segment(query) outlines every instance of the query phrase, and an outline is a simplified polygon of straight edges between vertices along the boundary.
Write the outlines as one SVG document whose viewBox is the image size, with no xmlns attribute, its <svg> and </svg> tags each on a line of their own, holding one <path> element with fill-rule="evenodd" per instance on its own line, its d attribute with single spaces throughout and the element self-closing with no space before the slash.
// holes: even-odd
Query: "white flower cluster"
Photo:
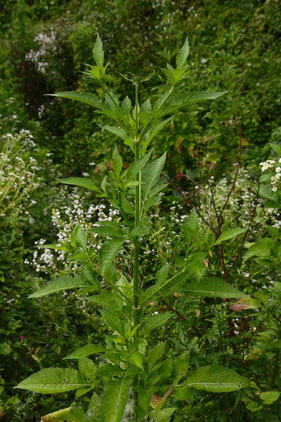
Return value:
<svg viewBox="0 0 281 422">
<path fill-rule="evenodd" d="M 24 212 L 27 215 L 26 205 L 31 204 L 30 197 L 30 193 L 39 187 L 41 180 L 36 173 L 40 170 L 37 160 L 28 154 L 30 149 L 34 149 L 35 145 L 32 134 L 26 130 L 21 130 L 21 132 L 15 135 L 9 134 L 4 135 L 1 139 L 0 168 L 0 198 L 1 216 L 5 216 L 7 212 L 20 213 Z"/>
<path fill-rule="evenodd" d="M 276 175 L 272 176 L 271 179 L 272 191 L 276 192 L 278 189 L 278 187 L 281 187 L 281 167 L 279 166 L 276 167 L 274 166 L 275 162 L 274 160 L 268 160 L 259 164 L 262 166 L 261 170 L 264 171 L 275 168 Z M 280 165 L 281 161 L 281 157 L 278 162 Z"/>
<path fill-rule="evenodd" d="M 104 204 L 95 205 L 91 204 L 87 205 L 91 194 L 90 192 L 83 192 L 77 188 L 72 188 L 69 194 L 69 188 L 62 186 L 57 193 L 57 199 L 55 203 L 56 208 L 52 210 L 51 222 L 55 233 L 56 239 L 54 244 L 70 246 L 71 235 L 76 225 L 80 224 L 83 229 L 89 233 L 94 224 L 100 221 L 111 221 L 119 217 L 119 210 L 111 209 L 107 210 Z M 38 273 L 40 272 L 48 274 L 62 269 L 66 272 L 74 271 L 77 267 L 77 264 L 72 262 L 69 258 L 69 251 L 59 251 L 48 248 L 36 250 L 33 255 L 32 265 Z M 102 243 L 98 236 L 93 234 L 88 241 L 88 246 L 92 248 L 97 255 Z M 45 239 L 40 239 L 35 245 L 41 245 L 45 243 Z"/>
<path fill-rule="evenodd" d="M 40 46 L 38 51 L 31 50 L 26 54 L 25 59 L 33 63 L 38 71 L 45 74 L 48 66 L 48 62 L 46 60 L 46 56 L 50 53 L 55 52 L 57 48 L 56 39 L 56 33 L 53 31 L 51 31 L 50 34 L 44 33 L 39 33 L 35 36 L 34 41 Z"/>
<path fill-rule="evenodd" d="M 249 234 L 249 239 L 256 239 L 257 234 L 262 234 L 260 230 L 266 230 L 266 223 L 278 228 L 281 227 L 281 223 L 278 209 L 265 207 L 263 205 L 265 201 L 262 197 L 257 200 L 255 190 L 257 187 L 253 181 L 247 170 L 240 168 L 234 191 L 231 195 L 228 204 L 223 213 L 224 222 L 231 227 L 247 227 L 252 217 L 252 212 L 257 202 L 256 212 L 254 219 L 251 225 L 251 230 Z M 227 193 L 229 190 L 233 179 L 223 178 L 216 183 L 212 178 L 208 181 L 212 184 L 212 189 L 218 213 L 225 202 Z M 207 222 L 210 218 L 214 223 L 216 220 L 216 214 L 211 203 L 211 192 L 209 186 L 204 186 L 204 190 L 209 196 L 206 195 L 202 192 L 201 202 L 204 201 L 200 207 L 200 212 Z M 202 228 L 205 228 L 203 223 Z"/>
<path fill-rule="evenodd" d="M 273 168 L 273 166 L 275 163 L 275 161 L 273 160 L 268 160 L 264 162 L 261 162 L 260 165 L 262 166 L 261 171 L 265 171 L 271 168 Z"/>
</svg>

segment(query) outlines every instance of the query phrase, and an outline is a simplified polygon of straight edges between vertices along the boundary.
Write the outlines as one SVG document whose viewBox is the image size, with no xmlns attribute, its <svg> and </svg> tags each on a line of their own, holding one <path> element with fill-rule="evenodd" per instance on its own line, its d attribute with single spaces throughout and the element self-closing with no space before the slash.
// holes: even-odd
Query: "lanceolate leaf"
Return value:
<svg viewBox="0 0 281 422">
<path fill-rule="evenodd" d="M 87 282 L 79 276 L 77 275 L 73 277 L 68 275 L 64 275 L 64 276 L 59 277 L 54 280 L 51 281 L 29 296 L 29 298 L 37 298 L 42 297 L 49 294 L 58 292 L 66 290 L 87 287 L 89 287 L 89 283 Z"/>
<path fill-rule="evenodd" d="M 145 332 L 149 333 L 148 332 L 163 325 L 170 319 L 172 315 L 170 313 L 166 312 L 166 313 L 155 314 L 150 317 L 147 317 L 145 320 L 143 328 Z"/>
<path fill-rule="evenodd" d="M 199 368 L 187 377 L 184 384 L 195 389 L 208 391 L 217 393 L 224 392 L 230 392 L 238 390 L 243 388 L 248 385 L 247 379 L 241 376 L 233 370 L 217 365 L 212 366 L 207 366 Z"/>
<path fill-rule="evenodd" d="M 124 412 L 129 396 L 130 380 L 124 376 L 120 380 L 116 381 L 110 381 L 106 384 L 105 388 L 104 395 L 102 402 L 102 408 L 103 420 L 107 422 L 121 422 Z"/>
<path fill-rule="evenodd" d="M 100 250 L 99 256 L 100 264 L 102 271 L 103 274 L 106 274 L 108 268 L 117 255 L 122 246 L 124 241 L 122 240 L 117 239 L 113 239 L 105 243 Z"/>
<path fill-rule="evenodd" d="M 41 418 L 41 422 L 53 422 L 60 421 L 79 422 L 86 422 L 85 415 L 82 409 L 77 407 L 76 408 L 72 407 L 67 407 L 69 408 L 61 409 L 59 410 L 48 414 L 42 417 Z"/>
<path fill-rule="evenodd" d="M 142 191 L 144 200 L 147 198 L 151 190 L 155 185 L 157 183 L 165 164 L 166 157 L 166 153 L 165 153 L 158 159 L 154 161 L 146 166 L 142 173 L 142 184 L 143 182 Z"/>
<path fill-rule="evenodd" d="M 93 56 L 95 61 L 97 65 L 102 67 L 104 62 L 104 53 L 101 39 L 99 35 L 97 35 L 96 41 L 94 45 L 93 52 Z"/>
<path fill-rule="evenodd" d="M 191 296 L 210 297 L 233 298 L 247 297 L 247 295 L 237 289 L 224 281 L 217 278 L 205 278 L 198 281 L 200 282 L 194 281 L 188 284 L 186 289 L 184 290 L 186 294 Z"/>
<path fill-rule="evenodd" d="M 172 97 L 167 103 L 164 108 L 162 112 L 159 113 L 159 110 L 155 110 L 156 117 L 163 116 L 169 113 L 173 113 L 179 109 L 184 107 L 191 103 L 203 101 L 208 100 L 214 100 L 227 93 L 229 91 L 221 92 L 216 92 L 208 91 L 198 92 L 189 92 L 177 95 Z"/>
<path fill-rule="evenodd" d="M 115 146 L 112 157 L 113 159 L 113 170 L 117 178 L 118 179 L 119 179 L 120 173 L 122 169 L 123 163 L 122 157 L 121 156 L 116 146 L 115 144 Z"/>
<path fill-rule="evenodd" d="M 80 388 L 89 386 L 89 382 L 88 382 L 81 376 L 77 370 L 69 368 L 68 369 L 54 368 L 48 368 L 40 371 L 32 375 L 20 383 L 16 388 L 18 388 L 40 393 L 47 394 L 52 394 L 75 390 Z"/>
<path fill-rule="evenodd" d="M 234 229 L 227 230 L 221 234 L 215 243 L 215 245 L 217 245 L 223 242 L 231 239 L 237 236 L 246 232 L 247 228 L 232 228 Z"/>
<path fill-rule="evenodd" d="M 168 102 L 168 106 L 181 106 L 196 102 L 216 99 L 223 95 L 227 93 L 229 91 L 219 92 L 205 91 L 199 92 L 193 91 L 195 92 L 189 92 L 173 97 L 169 103 Z"/>
<path fill-rule="evenodd" d="M 176 57 L 176 64 L 178 69 L 182 68 L 185 64 L 187 58 L 189 54 L 189 44 L 188 39 L 187 37 L 184 44 L 178 53 Z"/>
<path fill-rule="evenodd" d="M 91 179 L 78 177 L 69 177 L 71 178 L 58 179 L 59 182 L 65 184 L 72 185 L 85 188 L 91 190 L 99 192 L 99 189 Z"/>
<path fill-rule="evenodd" d="M 125 144 L 130 146 L 132 145 L 132 141 L 131 139 L 125 130 L 120 127 L 117 127 L 106 125 L 102 127 L 109 132 L 119 137 L 124 140 Z"/>
<path fill-rule="evenodd" d="M 98 97 L 93 94 L 85 92 L 69 91 L 67 92 L 60 92 L 53 94 L 49 94 L 47 95 L 52 96 L 73 100 L 78 101 L 84 103 L 85 103 L 94 107 L 100 109 L 103 107 L 103 103 L 98 99 Z"/>
<path fill-rule="evenodd" d="M 91 231 L 91 232 L 96 233 L 101 236 L 115 238 L 119 238 L 119 239 L 123 238 L 122 228 L 121 227 L 118 223 L 111 221 L 102 221 L 97 223 L 97 225 L 95 225 Z"/>
<path fill-rule="evenodd" d="M 80 224 L 77 224 L 74 229 L 71 236 L 71 242 L 73 245 L 77 244 L 83 248 L 84 250 L 86 249 L 87 239 L 87 235 L 85 231 L 83 229 Z"/>
<path fill-rule="evenodd" d="M 116 331 L 120 334 L 123 335 L 123 326 L 122 322 L 118 316 L 118 315 L 114 313 L 110 310 L 105 310 L 100 311 L 102 316 L 103 317 L 105 321 L 112 330 Z"/>
<path fill-rule="evenodd" d="M 151 155 L 152 151 L 150 151 L 141 158 L 132 163 L 128 169 L 125 177 L 126 179 L 130 180 L 134 179 L 137 174 L 141 171 L 148 161 Z"/>
<path fill-rule="evenodd" d="M 172 120 L 174 116 L 172 116 L 167 119 L 163 121 L 161 121 L 157 123 L 148 131 L 147 132 L 144 137 L 144 142 L 146 148 L 150 142 L 157 134 L 160 131 L 166 126 L 168 122 Z"/>
<path fill-rule="evenodd" d="M 74 352 L 62 359 L 81 359 L 93 354 L 95 354 L 103 352 L 105 349 L 103 345 L 97 344 L 89 344 L 87 345 L 82 347 L 78 349 Z"/>
</svg>

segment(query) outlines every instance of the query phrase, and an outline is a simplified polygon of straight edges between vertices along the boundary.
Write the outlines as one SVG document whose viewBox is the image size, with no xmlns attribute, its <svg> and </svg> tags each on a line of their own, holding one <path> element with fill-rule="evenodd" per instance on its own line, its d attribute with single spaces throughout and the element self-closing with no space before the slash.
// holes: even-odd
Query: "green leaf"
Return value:
<svg viewBox="0 0 281 422">
<path fill-rule="evenodd" d="M 129 114 L 131 109 L 132 104 L 130 98 L 127 96 L 126 96 L 121 105 L 121 109 L 124 113 Z"/>
<path fill-rule="evenodd" d="M 202 278 L 199 282 L 193 281 L 186 286 L 188 287 L 183 290 L 188 295 L 192 296 L 209 297 L 234 298 L 248 297 L 248 296 L 234 287 L 227 283 L 223 280 L 216 278 Z"/>
<path fill-rule="evenodd" d="M 143 328 L 146 333 L 163 325 L 171 318 L 172 314 L 171 314 L 167 312 L 165 313 L 155 314 L 151 316 L 146 318 L 144 322 Z"/>
<path fill-rule="evenodd" d="M 89 421 L 97 421 L 101 420 L 101 400 L 99 396 L 95 393 L 93 393 L 92 397 L 91 397 L 86 415 Z"/>
<path fill-rule="evenodd" d="M 72 245 L 78 244 L 78 245 L 82 247 L 83 250 L 86 250 L 87 240 L 87 235 L 85 231 L 83 229 L 80 224 L 77 224 L 74 229 L 71 236 L 71 241 Z"/>
<path fill-rule="evenodd" d="M 124 140 L 124 143 L 127 145 L 132 146 L 132 140 L 129 136 L 125 130 L 120 127 L 117 127 L 106 125 L 102 127 L 104 129 L 111 133 L 112 133 L 117 136 Z"/>
<path fill-rule="evenodd" d="M 245 261 L 253 257 L 266 257 L 271 256 L 271 250 L 276 244 L 276 243 L 273 239 L 269 238 L 262 238 L 264 239 L 259 239 L 256 243 L 249 248 L 244 255 L 244 259 Z"/>
<path fill-rule="evenodd" d="M 92 296 L 86 298 L 88 302 L 99 304 L 103 306 L 112 307 L 116 307 L 115 297 L 116 296 L 111 293 L 103 293 L 105 294 L 101 294 Z"/>
<path fill-rule="evenodd" d="M 89 287 L 89 283 L 82 279 L 80 276 L 76 275 L 73 277 L 68 275 L 64 275 L 57 278 L 51 281 L 47 284 L 43 286 L 38 290 L 29 296 L 29 298 L 37 298 L 42 297 L 46 295 L 71 289 L 75 289 L 80 288 Z"/>
<path fill-rule="evenodd" d="M 221 92 L 217 92 L 207 91 L 200 92 L 193 91 L 195 92 L 188 92 L 175 97 L 170 101 L 172 102 L 168 105 L 175 106 L 180 106 L 189 104 L 194 102 L 217 99 L 228 92 L 228 91 Z"/>
<path fill-rule="evenodd" d="M 146 149 L 150 142 L 158 133 L 160 131 L 167 125 L 167 123 L 171 121 L 174 117 L 175 116 L 172 116 L 167 119 L 163 121 L 161 121 L 153 125 L 153 127 L 149 130 L 147 131 L 144 137 L 144 141 L 145 149 Z"/>
<path fill-rule="evenodd" d="M 171 420 L 169 419 L 173 414 L 175 412 L 176 408 L 163 408 L 165 409 L 158 410 L 154 410 L 150 412 L 150 414 L 153 419 L 153 421 L 158 422 L 162 421 L 163 422 L 167 422 Z"/>
<path fill-rule="evenodd" d="M 136 175 L 140 172 L 147 163 L 151 155 L 152 151 L 149 151 L 149 152 L 139 159 L 133 162 L 128 169 L 125 176 L 126 180 L 130 180 L 135 179 Z"/>
<path fill-rule="evenodd" d="M 210 366 L 211 365 L 203 367 L 197 369 L 190 375 L 186 379 L 184 384 L 189 387 L 196 388 L 194 389 L 218 393 L 223 392 L 230 392 L 234 391 L 239 390 L 245 387 L 249 384 L 247 379 L 241 376 L 233 370 L 218 365 Z"/>
<path fill-rule="evenodd" d="M 105 310 L 100 311 L 101 314 L 107 324 L 113 331 L 117 331 L 122 337 L 124 333 L 123 329 L 123 325 L 122 322 L 117 314 L 112 312 L 112 311 L 107 310 L 103 309 Z"/>
<path fill-rule="evenodd" d="M 104 59 L 104 53 L 103 48 L 102 41 L 98 33 L 93 49 L 93 56 L 95 61 L 98 66 L 103 67 Z"/>
<path fill-rule="evenodd" d="M 104 243 L 104 244 L 100 250 L 99 254 L 99 258 L 100 264 L 102 271 L 102 273 L 105 277 L 107 274 L 107 272 L 111 265 L 121 248 L 123 244 L 124 240 L 114 239 L 113 239 Z"/>
<path fill-rule="evenodd" d="M 93 380 L 95 377 L 97 369 L 97 367 L 94 362 L 90 359 L 86 358 L 83 358 L 78 360 L 78 368 L 81 375 L 88 379 L 89 379 Z"/>
<path fill-rule="evenodd" d="M 88 178 L 75 177 L 72 177 L 68 178 L 58 179 L 59 182 L 65 184 L 72 185 L 99 192 L 99 189 L 92 180 Z"/>
<path fill-rule="evenodd" d="M 116 146 L 116 144 L 113 151 L 113 170 L 117 178 L 118 179 L 119 179 L 123 164 L 123 161 L 121 156 Z"/>
<path fill-rule="evenodd" d="M 134 365 L 143 370 L 143 355 L 138 351 L 132 351 L 134 352 L 130 353 L 130 360 Z"/>
<path fill-rule="evenodd" d="M 162 116 L 169 113 L 173 113 L 182 108 L 192 103 L 201 101 L 210 100 L 216 99 L 223 95 L 229 91 L 221 92 L 204 91 L 202 92 L 189 92 L 173 96 L 167 103 L 162 111 L 160 112 L 156 110 L 157 117 Z"/>
<path fill-rule="evenodd" d="M 175 383 L 177 384 L 181 379 L 187 375 L 189 368 L 190 355 L 189 351 L 185 351 L 183 354 L 177 357 L 174 364 L 175 374 Z"/>
<path fill-rule="evenodd" d="M 12 351 L 11 346 L 7 343 L 1 343 L 0 346 L 0 355 L 8 356 Z"/>
<path fill-rule="evenodd" d="M 162 356 L 164 352 L 166 344 L 166 342 L 156 345 L 150 352 L 149 352 L 147 360 L 150 371 L 151 370 L 155 364 Z"/>
<path fill-rule="evenodd" d="M 48 96 L 52 96 L 73 100 L 78 101 L 92 106 L 96 108 L 101 109 L 103 108 L 103 104 L 98 98 L 98 97 L 93 94 L 85 92 L 67 91 L 69 92 L 60 92 L 53 94 L 47 94 Z"/>
<path fill-rule="evenodd" d="M 269 200 L 275 202 L 276 195 L 272 190 L 272 188 L 270 184 L 262 184 L 260 187 L 259 192 L 260 196 Z"/>
<path fill-rule="evenodd" d="M 106 384 L 103 398 L 102 403 L 102 412 L 104 421 L 109 422 L 120 422 L 123 416 L 125 408 L 129 398 L 130 381 L 124 374 L 123 378 L 118 381 L 110 381 Z"/>
<path fill-rule="evenodd" d="M 105 349 L 103 345 L 97 344 L 88 344 L 76 350 L 76 351 L 65 357 L 62 359 L 81 359 L 93 354 L 95 354 L 103 352 Z"/>
<path fill-rule="evenodd" d="M 263 399 L 263 404 L 268 405 L 270 405 L 276 401 L 280 396 L 280 392 L 276 391 L 268 391 L 260 394 L 260 397 L 262 401 Z"/>
<path fill-rule="evenodd" d="M 106 237 L 116 238 L 120 239 L 123 238 L 122 228 L 121 227 L 118 223 L 111 221 L 101 221 L 99 222 L 93 226 L 93 228 L 90 232 L 96 233 L 101 236 Z"/>
<path fill-rule="evenodd" d="M 155 185 L 157 183 L 165 164 L 166 158 L 166 153 L 164 153 L 160 158 L 147 165 L 144 169 L 142 173 L 142 192 L 144 200 L 149 196 L 150 192 Z"/>
<path fill-rule="evenodd" d="M 170 265 L 168 264 L 166 264 L 163 266 L 157 271 L 156 276 L 156 285 L 158 285 L 158 286 L 162 284 L 166 281 L 170 268 Z"/>
<path fill-rule="evenodd" d="M 74 390 L 85 387 L 89 386 L 89 383 L 81 376 L 77 370 L 69 368 L 68 369 L 54 368 L 47 368 L 33 374 L 16 386 L 15 388 L 23 389 L 35 392 L 46 394 L 54 394 Z"/>
<path fill-rule="evenodd" d="M 281 157 L 281 145 L 279 144 L 269 143 L 269 144 L 273 150 L 274 151 Z"/>
<path fill-rule="evenodd" d="M 64 408 L 46 415 L 41 418 L 41 422 L 54 422 L 59 420 L 63 421 L 76 422 L 86 422 L 85 415 L 82 409 L 77 407 L 70 407 L 68 408 Z"/>
<path fill-rule="evenodd" d="M 189 44 L 188 39 L 187 37 L 184 44 L 178 53 L 176 57 L 176 63 L 177 69 L 178 69 L 182 68 L 185 64 L 187 58 L 189 54 Z"/>
<path fill-rule="evenodd" d="M 149 234 L 150 230 L 149 220 L 147 219 L 142 219 L 138 224 L 137 226 L 133 228 L 134 229 L 130 232 L 130 236 L 131 238 L 138 237 L 142 237 Z"/>
<path fill-rule="evenodd" d="M 246 232 L 247 228 L 235 228 L 227 230 L 226 231 L 222 233 L 216 241 L 214 245 L 218 245 L 223 242 L 231 239 L 241 234 Z"/>
</svg>

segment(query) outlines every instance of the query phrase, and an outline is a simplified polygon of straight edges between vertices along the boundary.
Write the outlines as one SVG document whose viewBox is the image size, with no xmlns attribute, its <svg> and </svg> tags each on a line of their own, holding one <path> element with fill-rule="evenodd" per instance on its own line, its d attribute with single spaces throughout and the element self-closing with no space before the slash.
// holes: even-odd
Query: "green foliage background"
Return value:
<svg viewBox="0 0 281 422">
<path fill-rule="evenodd" d="M 111 166 L 110 149 L 116 140 L 100 128 L 104 118 L 94 115 L 89 107 L 66 101 L 56 101 L 44 95 L 55 91 L 80 90 L 97 92 L 83 73 L 86 64 L 91 61 L 93 44 L 98 31 L 103 41 L 115 88 L 120 88 L 117 72 L 126 75 L 129 70 L 140 76 L 149 75 L 154 67 L 164 67 L 188 35 L 191 47 L 188 84 L 190 90 L 206 90 L 231 91 L 220 100 L 183 112 L 154 140 L 155 155 L 168 152 L 166 170 L 168 179 L 182 172 L 202 182 L 212 175 L 218 180 L 233 167 L 241 137 L 243 146 L 243 163 L 253 177 L 257 176 L 258 163 L 268 158 L 270 151 L 269 142 L 280 142 L 280 32 L 281 10 L 278 0 L 226 0 L 184 1 L 118 0 L 69 0 L 5 0 L 0 11 L 0 123 L 1 135 L 18 133 L 22 128 L 32 131 L 37 147 L 36 157 L 41 166 L 38 174 L 42 179 L 40 188 L 30 192 L 30 199 L 37 203 L 29 208 L 29 216 L 12 211 L 0 219 L 1 283 L 0 307 L 1 311 L 0 337 L 3 389 L 0 384 L 3 421 L 32 421 L 64 404 L 64 398 L 42 397 L 16 392 L 11 388 L 36 369 L 53 365 L 64 356 L 85 343 L 103 338 L 105 330 L 96 312 L 90 313 L 75 305 L 76 297 L 44 299 L 39 303 L 26 299 L 37 283 L 48 276 L 40 274 L 24 265 L 24 259 L 31 260 L 35 241 L 43 237 L 52 243 L 56 232 L 50 228 L 52 209 L 57 203 L 64 204 L 70 191 L 66 190 L 62 199 L 55 180 L 58 175 L 75 176 L 88 172 L 101 179 L 105 169 Z M 261 388 L 280 390 L 280 374 L 274 375 L 280 364 L 280 350 L 271 344 L 272 338 L 280 335 L 280 309 L 280 291 L 276 288 L 273 292 L 266 290 L 260 298 L 264 307 L 249 324 L 259 328 L 261 335 L 256 338 L 249 334 L 248 314 L 240 320 L 243 342 L 233 346 L 235 339 L 221 338 L 220 332 L 227 317 L 223 303 L 217 309 L 211 325 L 208 320 L 214 310 L 212 303 L 200 305 L 202 319 L 194 316 L 199 305 L 179 299 L 179 312 L 189 305 L 192 334 L 182 324 L 180 342 L 176 335 L 179 327 L 170 326 L 164 335 L 175 348 L 184 349 L 187 343 L 196 351 L 196 360 L 202 363 L 221 352 L 220 359 L 241 368 L 241 349 L 257 356 L 243 370 L 252 374 Z M 270 414 L 270 421 L 278 420 L 280 408 L 276 402 L 269 407 L 242 403 L 238 394 L 231 393 L 227 399 L 196 393 L 183 404 L 179 421 L 186 420 L 263 420 Z M 261 216 L 258 230 L 251 240 L 256 241 L 258 235 L 274 237 L 258 264 L 250 262 L 248 270 L 262 288 L 264 276 L 280 281 L 279 257 L 280 239 L 274 230 L 268 233 Z M 153 77 L 144 85 L 141 97 L 159 92 L 165 79 Z M 28 58 L 30 51 L 38 52 L 42 43 L 34 38 L 41 34 L 51 40 L 37 61 Z M 251 293 L 252 287 L 247 277 L 241 276 L 239 283 Z M 180 259 L 182 246 L 179 240 L 173 246 L 173 253 Z M 229 222 L 239 224 L 237 216 L 230 212 Z M 38 67 L 38 61 L 47 64 L 43 73 Z M 213 345 L 210 355 L 206 356 L 206 347 L 210 349 L 210 340 Z M 93 171 L 90 165 L 91 161 L 99 164 Z M 124 94 L 130 89 L 124 80 Z M 170 188 L 169 194 L 175 200 L 175 192 Z M 155 235 L 155 245 L 163 240 Z M 52 152 L 52 163 L 46 158 Z M 232 273 L 235 278 L 242 268 Z M 93 333 L 93 325 L 100 327 Z M 231 260 L 231 250 L 227 258 Z"/>
</svg>

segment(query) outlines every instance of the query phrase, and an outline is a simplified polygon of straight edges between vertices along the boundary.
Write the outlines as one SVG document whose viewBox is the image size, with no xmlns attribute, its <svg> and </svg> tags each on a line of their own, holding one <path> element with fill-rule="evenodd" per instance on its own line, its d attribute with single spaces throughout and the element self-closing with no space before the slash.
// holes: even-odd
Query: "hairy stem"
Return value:
<svg viewBox="0 0 281 422">
<path fill-rule="evenodd" d="M 137 238 L 134 242 L 134 257 L 133 280 L 133 324 L 135 328 L 138 325 L 140 320 L 139 297 L 138 290 L 139 292 L 139 242 Z M 139 126 L 138 115 L 139 111 L 138 94 L 138 83 L 135 86 L 135 150 L 135 160 L 138 160 L 140 158 L 139 137 L 138 139 Z M 135 227 L 138 225 L 140 218 L 141 201 L 140 172 L 136 176 L 136 180 L 140 186 L 137 185 L 135 189 Z M 133 381 L 134 389 L 134 407 L 135 419 L 136 417 L 136 412 L 138 404 L 138 394 L 135 389 L 138 385 L 138 376 L 136 375 Z"/>
</svg>

